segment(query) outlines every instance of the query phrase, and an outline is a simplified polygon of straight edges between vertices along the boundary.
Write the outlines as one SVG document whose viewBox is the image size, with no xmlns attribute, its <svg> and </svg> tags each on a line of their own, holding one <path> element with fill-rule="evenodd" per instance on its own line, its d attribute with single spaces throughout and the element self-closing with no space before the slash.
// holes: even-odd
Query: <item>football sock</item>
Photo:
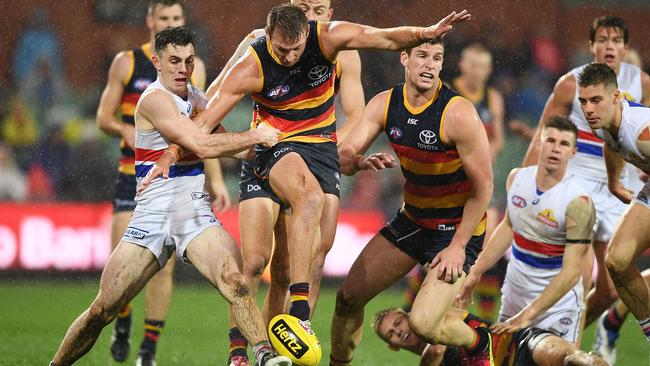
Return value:
<svg viewBox="0 0 650 366">
<path fill-rule="evenodd" d="M 140 347 L 141 350 L 146 350 L 150 352 L 155 354 L 157 342 L 160 334 L 165 324 L 165 321 L 162 321 L 145 319 L 144 326 L 144 337 Z"/>
<path fill-rule="evenodd" d="M 309 320 L 310 312 L 308 301 L 309 288 L 309 284 L 305 282 L 291 284 L 289 288 L 291 297 L 290 315 L 294 316 L 304 321 Z"/>
<path fill-rule="evenodd" d="M 638 320 L 638 322 L 640 326 L 646 337 L 646 339 L 649 343 L 650 341 L 650 318 L 647 318 L 643 320 Z"/>
<path fill-rule="evenodd" d="M 262 356 L 263 356 L 268 353 L 270 353 L 275 354 L 275 353 L 269 342 L 270 341 L 262 341 L 254 345 L 253 350 L 256 360 L 260 360 Z"/>
<path fill-rule="evenodd" d="M 603 325 L 608 330 L 618 332 L 621 327 L 625 319 L 617 313 L 615 304 L 608 309 L 607 314 L 604 318 Z"/>
<path fill-rule="evenodd" d="M 475 338 L 472 344 L 468 347 L 466 347 L 467 354 L 470 356 L 475 356 L 482 352 L 486 350 L 489 345 L 490 337 L 489 331 L 485 328 L 480 327 L 478 328 L 472 328 L 472 330 L 475 334 Z"/>
<path fill-rule="evenodd" d="M 118 333 L 128 334 L 130 333 L 132 318 L 132 309 L 130 303 L 121 308 L 116 318 L 116 322 L 115 326 Z"/>
<path fill-rule="evenodd" d="M 241 333 L 237 327 L 234 327 L 229 330 L 230 349 L 229 351 L 230 357 L 237 356 L 242 356 L 247 357 L 247 349 L 248 343 L 245 337 Z"/>
</svg>

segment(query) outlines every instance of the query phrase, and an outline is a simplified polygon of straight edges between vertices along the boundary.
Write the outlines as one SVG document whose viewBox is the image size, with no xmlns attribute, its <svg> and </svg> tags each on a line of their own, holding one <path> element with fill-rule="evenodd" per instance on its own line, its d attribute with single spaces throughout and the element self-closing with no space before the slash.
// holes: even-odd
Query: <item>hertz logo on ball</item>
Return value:
<svg viewBox="0 0 650 366">
<path fill-rule="evenodd" d="M 294 357 L 298 359 L 302 357 L 310 348 L 302 341 L 298 338 L 294 332 L 284 320 L 280 319 L 272 326 L 271 333 L 285 346 L 286 350 L 290 352 Z"/>
</svg>

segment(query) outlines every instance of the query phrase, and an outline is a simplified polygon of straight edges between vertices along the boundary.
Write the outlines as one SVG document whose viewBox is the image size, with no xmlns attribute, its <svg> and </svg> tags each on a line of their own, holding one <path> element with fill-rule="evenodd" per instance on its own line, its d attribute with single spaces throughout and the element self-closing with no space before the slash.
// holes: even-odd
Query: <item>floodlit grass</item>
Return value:
<svg viewBox="0 0 650 366">
<path fill-rule="evenodd" d="M 98 281 L 52 281 L 2 280 L 0 286 L 0 365 L 47 365 L 53 356 L 68 326 L 88 305 L 96 294 Z M 208 284 L 176 284 L 167 324 L 158 344 L 158 365 L 226 365 L 228 346 L 227 335 L 228 329 L 226 303 Z M 370 321 L 375 311 L 402 304 L 402 293 L 396 288 L 379 295 L 367 308 L 363 341 L 355 356 L 355 365 L 418 365 L 417 357 L 406 352 L 392 352 L 374 335 L 370 327 Z M 137 352 L 143 333 L 143 296 L 139 295 L 133 302 L 134 322 L 131 357 L 123 364 L 113 362 L 108 348 L 112 325 L 106 328 L 90 353 L 79 361 L 78 365 L 134 365 Z M 637 324 L 630 318 L 623 327 L 622 336 L 618 343 L 619 365 L 639 366 L 648 364 L 649 358 L 647 345 Z M 325 287 L 312 325 L 323 345 L 323 358 L 322 365 L 326 365 L 330 347 L 329 340 L 330 322 L 335 300 L 335 288 Z M 583 344 L 589 348 L 593 340 L 594 327 L 587 330 Z"/>
</svg>

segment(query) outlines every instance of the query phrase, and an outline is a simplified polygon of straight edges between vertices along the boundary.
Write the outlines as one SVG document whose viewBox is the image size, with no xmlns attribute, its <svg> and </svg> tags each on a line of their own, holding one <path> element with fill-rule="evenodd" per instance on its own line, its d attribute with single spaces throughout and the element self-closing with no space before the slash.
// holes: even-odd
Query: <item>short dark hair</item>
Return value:
<svg viewBox="0 0 650 366">
<path fill-rule="evenodd" d="M 272 8 L 267 17 L 267 23 L 265 29 L 270 38 L 276 30 L 280 33 L 282 37 L 288 41 L 297 41 L 307 30 L 308 21 L 305 15 L 300 8 L 290 3 L 283 3 Z"/>
<path fill-rule="evenodd" d="M 624 20 L 617 16 L 605 16 L 597 18 L 593 21 L 590 30 L 590 39 L 592 43 L 595 42 L 595 38 L 596 34 L 600 28 L 604 28 L 619 29 L 623 34 L 624 40 L 624 44 L 628 45 L 630 40 L 629 37 L 629 30 Z"/>
<path fill-rule="evenodd" d="M 170 44 L 173 46 L 185 46 L 191 43 L 194 46 L 194 36 L 192 32 L 189 27 L 185 26 L 179 26 L 177 27 L 167 27 L 155 36 L 155 51 L 159 52 L 165 49 L 166 46 Z"/>
<path fill-rule="evenodd" d="M 184 12 L 184 4 L 179 0 L 150 0 L 149 3 L 147 13 L 148 16 L 151 16 L 155 10 L 156 6 L 169 7 L 179 4 Z"/>
<path fill-rule="evenodd" d="M 403 52 L 407 53 L 410 57 L 411 52 L 414 48 L 418 47 L 424 44 L 434 45 L 439 44 L 443 46 L 443 50 L 445 46 L 444 41 L 442 38 L 437 38 L 435 39 L 429 40 L 419 45 L 412 47 L 404 49 Z"/>
<path fill-rule="evenodd" d="M 566 131 L 571 132 L 574 136 L 574 143 L 577 139 L 578 131 L 577 127 L 571 120 L 564 116 L 555 115 L 557 116 L 552 116 L 547 119 L 544 123 L 543 129 L 554 128 L 560 131 Z"/>
<path fill-rule="evenodd" d="M 614 86 L 612 87 L 617 88 L 617 77 L 615 71 L 607 65 L 603 63 L 590 63 L 579 73 L 578 80 L 578 86 L 583 88 L 603 83 L 607 87 Z"/>
</svg>

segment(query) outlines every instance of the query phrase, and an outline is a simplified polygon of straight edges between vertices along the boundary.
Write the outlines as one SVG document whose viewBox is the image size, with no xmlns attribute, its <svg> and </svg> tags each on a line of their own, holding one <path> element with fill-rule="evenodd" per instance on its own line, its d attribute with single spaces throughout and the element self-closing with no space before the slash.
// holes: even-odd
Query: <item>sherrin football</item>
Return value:
<svg viewBox="0 0 650 366">
<path fill-rule="evenodd" d="M 301 366 L 315 366 L 319 364 L 322 355 L 320 343 L 314 332 L 310 329 L 303 326 L 298 318 L 287 314 L 281 314 L 276 316 L 270 321 L 268 329 L 269 337 L 270 342 L 279 355 L 285 356 L 291 359 L 294 365 Z"/>
</svg>

